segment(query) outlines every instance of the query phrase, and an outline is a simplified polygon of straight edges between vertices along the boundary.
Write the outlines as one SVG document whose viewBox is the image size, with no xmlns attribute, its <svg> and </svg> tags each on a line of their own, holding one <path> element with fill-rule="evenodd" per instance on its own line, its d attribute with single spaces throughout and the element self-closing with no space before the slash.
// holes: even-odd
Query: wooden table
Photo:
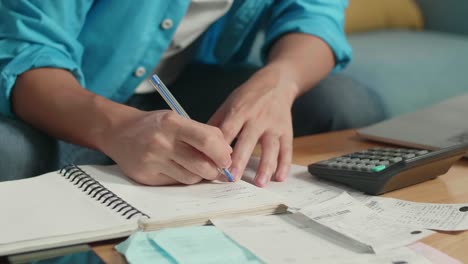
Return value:
<svg viewBox="0 0 468 264">
<path fill-rule="evenodd" d="M 468 160 L 462 160 L 453 166 L 448 173 L 433 180 L 429 181 L 385 194 L 384 196 L 419 202 L 448 203 L 468 203 Z M 384 145 L 358 139 L 354 130 L 348 130 L 346 131 L 334 132 L 299 138 L 294 140 L 294 148 L 293 163 L 303 165 L 371 147 L 380 146 Z M 423 242 L 465 263 L 468 263 L 468 231 L 462 232 L 440 232 L 423 239 Z M 94 251 L 107 263 L 125 263 L 124 258 L 112 248 L 113 246 L 123 240 L 115 240 L 97 243 L 91 245 Z"/>
</svg>

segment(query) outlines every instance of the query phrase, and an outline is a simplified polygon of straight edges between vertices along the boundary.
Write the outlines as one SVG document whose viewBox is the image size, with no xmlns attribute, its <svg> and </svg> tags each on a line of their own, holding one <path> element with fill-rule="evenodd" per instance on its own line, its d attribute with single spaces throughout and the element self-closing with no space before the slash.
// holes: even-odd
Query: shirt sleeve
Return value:
<svg viewBox="0 0 468 264">
<path fill-rule="evenodd" d="M 46 67 L 62 68 L 70 71 L 84 86 L 84 78 L 80 68 L 83 48 L 78 40 L 78 36 L 83 26 L 86 15 L 93 1 L 67 1 L 57 0 L 37 1 L 3 0 L 0 9 L 0 16 L 2 21 L 0 25 L 0 113 L 6 116 L 15 117 L 11 110 L 10 95 L 18 75 L 33 68 Z"/>
<path fill-rule="evenodd" d="M 262 57 L 265 59 L 270 47 L 278 38 L 287 33 L 294 32 L 298 32 L 313 35 L 323 40 L 330 47 L 334 54 L 336 64 L 333 72 L 341 70 L 350 62 L 352 54 L 351 48 L 346 39 L 344 31 L 344 12 L 348 4 L 348 0 L 283 0 L 281 1 L 275 1 L 272 8 L 272 12 L 269 25 L 267 26 L 265 43 L 262 49 Z"/>
</svg>

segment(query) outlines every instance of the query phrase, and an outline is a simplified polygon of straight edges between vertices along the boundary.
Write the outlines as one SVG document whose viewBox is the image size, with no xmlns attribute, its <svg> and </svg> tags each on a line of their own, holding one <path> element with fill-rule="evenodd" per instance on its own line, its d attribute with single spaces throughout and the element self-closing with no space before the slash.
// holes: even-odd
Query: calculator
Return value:
<svg viewBox="0 0 468 264">
<path fill-rule="evenodd" d="M 468 143 L 464 143 L 448 147 L 433 151 L 423 149 L 397 148 L 373 148 L 356 152 L 322 161 L 308 165 L 308 171 L 314 176 L 346 185 L 369 194 L 376 195 L 405 187 L 425 181 L 446 173 L 453 163 L 454 163 L 467 153 L 468 149 Z"/>
</svg>

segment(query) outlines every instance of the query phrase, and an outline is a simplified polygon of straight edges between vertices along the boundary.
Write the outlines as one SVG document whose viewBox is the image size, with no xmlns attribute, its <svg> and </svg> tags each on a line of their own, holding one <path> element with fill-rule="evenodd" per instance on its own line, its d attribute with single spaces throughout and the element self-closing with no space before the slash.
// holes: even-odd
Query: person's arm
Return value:
<svg viewBox="0 0 468 264">
<path fill-rule="evenodd" d="M 292 33 L 284 36 L 277 41 L 273 46 L 268 57 L 268 62 L 265 68 L 276 68 L 279 74 L 286 75 L 293 82 L 296 89 L 293 89 L 293 94 L 295 98 L 313 87 L 321 80 L 331 72 L 335 65 L 334 55 L 331 49 L 324 41 L 317 37 L 300 33 Z"/>
<path fill-rule="evenodd" d="M 17 78 L 11 97 L 12 108 L 14 113 L 21 119 L 54 137 L 70 142 L 98 150 L 103 150 L 103 138 L 108 130 L 122 122 L 138 112 L 137 110 L 108 100 L 85 89 L 80 85 L 72 74 L 65 70 L 53 68 L 39 68 L 25 72 Z"/>
<path fill-rule="evenodd" d="M 143 184 L 162 185 L 178 183 L 193 184 L 205 179 L 212 180 L 219 177 L 216 167 L 228 167 L 231 162 L 230 156 L 231 150 L 219 129 L 184 118 L 171 111 L 162 111 L 144 112 L 109 100 L 85 90 L 69 72 L 60 69 L 40 68 L 25 72 L 19 76 L 12 93 L 12 106 L 15 114 L 25 121 L 55 137 L 102 151 L 116 161 L 127 176 Z"/>
<path fill-rule="evenodd" d="M 2 20 L 0 24 L 0 49 L 2 54 L 0 61 L 0 114 L 15 118 L 19 118 L 55 137 L 74 143 L 100 150 L 117 162 L 126 175 L 142 183 L 156 185 L 178 183 L 194 183 L 204 179 L 215 179 L 218 175 L 216 167 L 225 167 L 230 165 L 230 147 L 225 141 L 219 129 L 180 117 L 171 111 L 144 112 L 111 101 L 87 91 L 84 86 L 85 77 L 81 68 L 82 55 L 86 50 L 79 41 L 78 37 L 94 4 L 94 0 L 70 1 L 26 1 L 4 0 L 0 9 Z"/>
<path fill-rule="evenodd" d="M 237 177 L 241 177 L 256 144 L 260 142 L 262 153 L 254 182 L 259 186 L 264 186 L 272 178 L 281 181 L 287 178 L 292 157 L 292 140 L 293 136 L 291 114 L 291 107 L 296 97 L 310 88 L 327 75 L 332 68 L 336 71 L 342 69 L 351 60 L 351 49 L 346 40 L 344 32 L 344 11 L 347 6 L 347 0 L 332 0 L 328 1 L 314 0 L 305 1 L 293 0 L 274 1 L 269 14 L 269 22 L 265 32 L 265 41 L 262 51 L 262 58 L 266 59 L 266 66 L 258 71 L 247 81 L 234 91 L 208 122 L 221 128 L 226 138 L 229 142 L 238 137 L 232 157 L 233 163 L 231 170 Z"/>
</svg>

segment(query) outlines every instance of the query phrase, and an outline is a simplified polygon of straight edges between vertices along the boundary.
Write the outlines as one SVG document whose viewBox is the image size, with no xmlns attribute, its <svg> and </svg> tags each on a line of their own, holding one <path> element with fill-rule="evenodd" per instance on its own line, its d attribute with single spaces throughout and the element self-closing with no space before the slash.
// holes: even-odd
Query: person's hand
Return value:
<svg viewBox="0 0 468 264">
<path fill-rule="evenodd" d="M 240 178 L 257 143 L 261 143 L 261 152 L 260 163 L 256 173 L 255 182 L 256 186 L 265 186 L 273 176 L 276 181 L 283 181 L 287 177 L 292 157 L 292 141 L 293 137 L 291 113 L 291 108 L 298 91 L 296 86 L 287 73 L 278 67 L 270 66 L 262 69 L 255 74 L 246 82 L 234 91 L 210 119 L 208 124 L 219 127 L 222 131 L 227 142 L 231 142 L 237 137 L 232 158 L 231 172 L 236 179 Z"/>
<path fill-rule="evenodd" d="M 218 173 L 217 167 L 229 167 L 231 163 L 231 156 L 232 148 L 225 140 L 220 129 L 182 117 L 171 111 L 161 110 L 151 112 L 135 111 L 126 120 L 110 130 L 105 139 L 103 151 L 116 162 L 127 176 L 140 183 L 150 185 L 166 185 L 179 183 L 188 184 L 195 184 L 204 179 L 209 180 L 219 179 L 224 181 L 224 176 Z"/>
</svg>

